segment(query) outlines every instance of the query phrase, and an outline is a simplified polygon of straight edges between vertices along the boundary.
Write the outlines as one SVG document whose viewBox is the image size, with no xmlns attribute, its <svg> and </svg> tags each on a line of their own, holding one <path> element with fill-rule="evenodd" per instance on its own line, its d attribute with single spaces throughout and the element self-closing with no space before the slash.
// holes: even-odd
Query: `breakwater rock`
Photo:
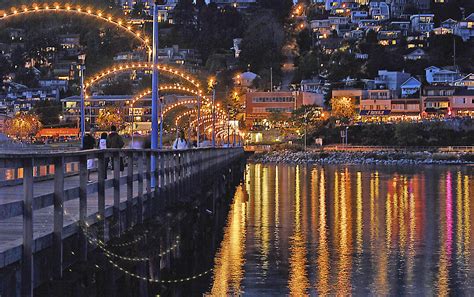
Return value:
<svg viewBox="0 0 474 297">
<path fill-rule="evenodd" d="M 306 164 L 310 163 L 319 164 L 370 164 L 393 165 L 411 165 L 434 164 L 443 164 L 448 165 L 467 164 L 474 163 L 474 154 L 462 153 L 443 153 L 421 152 L 392 152 L 382 151 L 360 152 L 351 152 L 333 151 L 329 152 L 323 151 L 302 151 L 281 150 L 262 153 L 257 153 L 252 156 L 249 161 L 257 163 L 275 163 L 298 164 Z"/>
</svg>

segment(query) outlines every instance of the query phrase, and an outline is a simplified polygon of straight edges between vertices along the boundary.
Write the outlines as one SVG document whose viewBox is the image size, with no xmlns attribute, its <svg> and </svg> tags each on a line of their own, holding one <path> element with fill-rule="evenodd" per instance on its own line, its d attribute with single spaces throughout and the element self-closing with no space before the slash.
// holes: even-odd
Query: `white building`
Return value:
<svg viewBox="0 0 474 297">
<path fill-rule="evenodd" d="M 454 30 L 454 34 L 459 36 L 464 40 L 462 41 L 467 41 L 474 37 L 474 13 L 472 13 L 466 18 L 458 23 Z"/>
<path fill-rule="evenodd" d="M 470 74 L 456 81 L 455 81 L 454 85 L 458 87 L 464 87 L 470 90 L 474 90 L 474 73 L 470 73 Z"/>
<path fill-rule="evenodd" d="M 426 58 L 426 52 L 422 49 L 415 49 L 414 51 L 410 52 L 410 53 L 403 56 L 405 60 L 415 61 L 416 60 L 420 60 Z"/>
<path fill-rule="evenodd" d="M 378 70 L 378 77 L 376 77 L 375 81 L 376 85 L 383 85 L 389 90 L 394 92 L 398 95 L 400 95 L 401 91 L 401 85 L 408 80 L 411 76 L 409 73 L 393 71 L 382 70 Z"/>
<path fill-rule="evenodd" d="M 366 11 L 352 11 L 351 14 L 351 21 L 352 23 L 356 23 L 361 20 L 369 18 L 368 17 L 368 12 Z"/>
<path fill-rule="evenodd" d="M 381 21 L 390 19 L 390 9 L 388 4 L 384 2 L 375 1 L 371 1 L 369 5 L 369 14 L 372 18 L 372 19 Z"/>
<path fill-rule="evenodd" d="M 400 88 L 401 88 L 401 94 L 402 98 L 413 98 L 418 92 L 418 96 L 420 95 L 419 91 L 420 92 L 422 84 L 420 81 L 413 77 L 411 77 L 403 83 Z"/>
<path fill-rule="evenodd" d="M 418 15 L 413 15 L 410 17 L 411 27 L 413 32 L 416 32 L 424 34 L 429 34 L 434 28 L 434 14 L 416 14 Z"/>
<path fill-rule="evenodd" d="M 447 69 L 439 68 L 435 66 L 431 66 L 425 69 L 425 71 L 426 81 L 430 84 L 446 84 L 453 83 L 461 78 L 459 71 L 455 71 Z"/>
</svg>

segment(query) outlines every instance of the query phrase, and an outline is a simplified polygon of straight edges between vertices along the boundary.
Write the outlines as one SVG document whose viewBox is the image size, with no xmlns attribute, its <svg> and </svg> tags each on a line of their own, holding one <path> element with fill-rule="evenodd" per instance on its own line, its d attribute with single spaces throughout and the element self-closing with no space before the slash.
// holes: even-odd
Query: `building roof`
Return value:
<svg viewBox="0 0 474 297">
<path fill-rule="evenodd" d="M 410 77 L 409 79 L 404 82 L 401 86 L 401 88 L 408 87 L 419 87 L 423 84 L 420 81 L 413 77 Z"/>
<path fill-rule="evenodd" d="M 251 81 L 257 78 L 259 76 L 256 74 L 252 72 L 249 71 L 242 73 L 240 76 L 241 79 Z"/>
<path fill-rule="evenodd" d="M 471 13 L 470 15 L 465 18 L 465 20 L 472 21 L 474 21 L 474 13 Z"/>
</svg>

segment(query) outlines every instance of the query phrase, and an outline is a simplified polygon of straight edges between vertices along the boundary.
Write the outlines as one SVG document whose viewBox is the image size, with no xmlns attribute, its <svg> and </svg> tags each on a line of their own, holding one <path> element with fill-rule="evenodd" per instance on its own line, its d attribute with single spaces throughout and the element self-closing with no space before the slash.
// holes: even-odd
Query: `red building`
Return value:
<svg viewBox="0 0 474 297">
<path fill-rule="evenodd" d="M 246 122 L 247 128 L 258 126 L 264 126 L 268 120 L 269 116 L 273 113 L 278 113 L 290 118 L 292 112 L 303 104 L 303 96 L 296 92 L 250 92 L 246 94 Z"/>
</svg>

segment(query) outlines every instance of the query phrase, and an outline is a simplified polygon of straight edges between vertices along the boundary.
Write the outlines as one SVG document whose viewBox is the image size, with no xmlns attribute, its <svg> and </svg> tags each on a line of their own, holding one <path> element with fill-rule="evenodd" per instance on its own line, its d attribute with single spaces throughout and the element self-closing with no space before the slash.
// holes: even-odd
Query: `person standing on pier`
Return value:
<svg viewBox="0 0 474 297">
<path fill-rule="evenodd" d="M 125 144 L 121 136 L 117 133 L 117 129 L 116 126 L 112 125 L 111 127 L 111 131 L 107 138 L 106 143 L 107 148 L 119 149 L 123 148 Z M 123 159 L 124 158 L 120 157 L 120 171 L 124 171 L 124 166 Z M 112 170 L 113 168 L 113 160 L 112 162 Z"/>
<path fill-rule="evenodd" d="M 96 148 L 96 141 L 94 135 L 95 133 L 94 129 L 91 129 L 90 132 L 85 135 L 83 141 L 83 145 L 82 149 L 85 150 L 90 150 Z M 91 183 L 90 174 L 91 170 L 95 167 L 95 160 L 93 159 L 88 159 L 87 162 L 88 182 Z"/>
<path fill-rule="evenodd" d="M 174 141 L 173 145 L 173 149 L 176 150 L 184 150 L 188 148 L 188 143 L 185 138 L 184 131 L 181 130 L 179 133 L 179 135 L 175 141 Z"/>
</svg>

